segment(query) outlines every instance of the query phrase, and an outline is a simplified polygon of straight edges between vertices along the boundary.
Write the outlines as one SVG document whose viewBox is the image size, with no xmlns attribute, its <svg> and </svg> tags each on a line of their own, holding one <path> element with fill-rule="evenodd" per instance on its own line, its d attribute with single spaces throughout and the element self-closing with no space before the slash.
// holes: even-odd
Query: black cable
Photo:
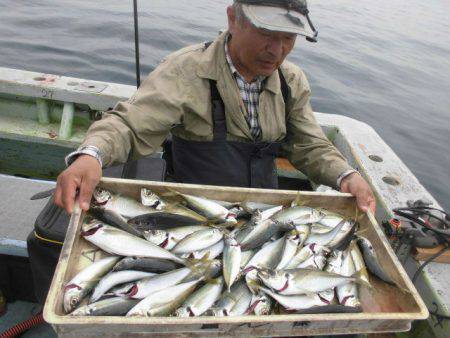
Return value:
<svg viewBox="0 0 450 338">
<path fill-rule="evenodd" d="M 134 25 L 135 45 L 135 56 L 136 76 L 137 88 L 141 87 L 140 86 L 140 68 L 139 47 L 139 42 L 138 21 L 138 15 L 137 4 L 137 0 L 133 0 L 134 10 Z"/>
<path fill-rule="evenodd" d="M 450 249 L 450 246 L 447 245 L 437 253 L 432 256 L 419 266 L 418 270 L 417 270 L 412 278 L 413 285 L 415 283 L 419 275 L 427 265 L 435 259 L 437 258 L 444 253 L 449 249 Z"/>
</svg>

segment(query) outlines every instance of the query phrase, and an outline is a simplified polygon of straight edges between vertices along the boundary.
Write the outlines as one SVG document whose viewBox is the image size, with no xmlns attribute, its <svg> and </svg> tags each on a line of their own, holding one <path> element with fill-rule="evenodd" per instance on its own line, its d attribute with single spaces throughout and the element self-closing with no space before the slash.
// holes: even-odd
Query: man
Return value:
<svg viewBox="0 0 450 338">
<path fill-rule="evenodd" d="M 148 77 L 133 97 L 127 102 L 118 103 L 114 110 L 105 114 L 104 118 L 91 126 L 81 147 L 67 158 L 69 166 L 58 178 L 54 202 L 71 214 L 78 188 L 81 208 L 87 211 L 93 190 L 101 178 L 103 166 L 108 166 L 115 162 L 125 162 L 130 156 L 134 159 L 156 152 L 170 132 L 173 138 L 172 148 L 174 177 L 178 182 L 273 188 L 277 186 L 274 159 L 279 150 L 283 151 L 291 163 L 315 182 L 325 184 L 355 195 L 361 211 L 375 210 L 375 200 L 367 183 L 345 160 L 324 135 L 314 117 L 310 103 L 310 89 L 304 73 L 296 66 L 284 60 L 293 48 L 298 34 L 306 36 L 310 41 L 315 39 L 317 34 L 309 18 L 305 0 L 238 0 L 227 9 L 228 30 L 211 43 L 187 47 L 167 57 Z"/>
</svg>

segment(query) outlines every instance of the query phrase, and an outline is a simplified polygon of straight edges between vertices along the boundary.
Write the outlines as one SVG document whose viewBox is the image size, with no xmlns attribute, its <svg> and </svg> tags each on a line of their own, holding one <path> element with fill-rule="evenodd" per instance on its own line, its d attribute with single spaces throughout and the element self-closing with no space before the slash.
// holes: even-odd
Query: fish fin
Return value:
<svg viewBox="0 0 450 338">
<path fill-rule="evenodd" d="M 295 199 L 292 201 L 290 206 L 293 207 L 302 205 L 301 201 L 300 192 L 301 191 L 298 191 Z"/>
<path fill-rule="evenodd" d="M 353 278 L 355 278 L 355 282 L 358 284 L 362 285 L 370 289 L 373 289 L 373 287 L 369 282 L 365 281 L 362 277 L 364 274 L 364 269 L 367 269 L 364 267 L 352 275 L 350 276 Z"/>
</svg>

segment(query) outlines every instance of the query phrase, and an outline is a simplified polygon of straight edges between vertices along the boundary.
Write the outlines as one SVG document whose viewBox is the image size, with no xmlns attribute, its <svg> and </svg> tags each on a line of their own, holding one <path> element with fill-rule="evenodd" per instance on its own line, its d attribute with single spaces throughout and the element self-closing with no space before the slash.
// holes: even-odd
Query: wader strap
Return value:
<svg viewBox="0 0 450 338">
<path fill-rule="evenodd" d="M 212 111 L 213 125 L 213 141 L 226 141 L 227 129 L 225 115 L 225 107 L 222 99 L 216 85 L 216 81 L 212 80 L 209 80 L 210 84 L 211 98 Z"/>
<path fill-rule="evenodd" d="M 287 84 L 286 80 L 280 68 L 278 68 L 278 72 L 280 81 L 281 89 L 282 94 L 286 109 L 286 117 L 287 115 L 287 105 L 289 97 L 289 88 Z"/>
</svg>

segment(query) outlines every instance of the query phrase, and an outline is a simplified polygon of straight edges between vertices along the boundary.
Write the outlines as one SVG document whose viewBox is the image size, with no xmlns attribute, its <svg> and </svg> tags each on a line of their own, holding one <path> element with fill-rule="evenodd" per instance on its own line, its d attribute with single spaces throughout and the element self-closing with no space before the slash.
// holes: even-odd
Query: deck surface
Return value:
<svg viewBox="0 0 450 338">
<path fill-rule="evenodd" d="M 33 180 L 4 175 L 0 175 L 0 199 L 3 203 L 0 203 L 0 254 L 5 254 L 27 256 L 26 247 L 26 239 L 28 235 L 33 229 L 35 220 L 37 216 L 47 202 L 47 199 L 37 200 L 32 201 L 30 198 L 35 193 L 50 189 L 54 187 L 55 183 L 50 181 Z"/>
</svg>

